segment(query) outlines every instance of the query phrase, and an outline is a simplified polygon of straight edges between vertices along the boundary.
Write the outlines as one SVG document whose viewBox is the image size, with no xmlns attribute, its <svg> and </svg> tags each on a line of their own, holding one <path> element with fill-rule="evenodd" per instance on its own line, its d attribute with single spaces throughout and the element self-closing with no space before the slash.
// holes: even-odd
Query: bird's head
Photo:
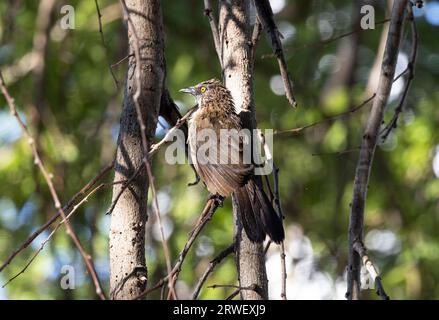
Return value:
<svg viewBox="0 0 439 320">
<path fill-rule="evenodd" d="M 186 88 L 180 90 L 180 92 L 187 93 L 193 95 L 196 101 L 201 108 L 205 105 L 211 101 L 220 101 L 225 98 L 231 98 L 230 93 L 223 85 L 219 80 L 215 79 L 204 81 L 194 86 Z"/>
</svg>

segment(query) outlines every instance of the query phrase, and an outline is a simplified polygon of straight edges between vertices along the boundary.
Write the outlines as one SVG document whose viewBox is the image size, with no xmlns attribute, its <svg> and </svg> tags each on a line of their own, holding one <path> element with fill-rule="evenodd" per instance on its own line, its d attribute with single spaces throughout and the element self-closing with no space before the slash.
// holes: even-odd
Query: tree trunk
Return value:
<svg viewBox="0 0 439 320">
<path fill-rule="evenodd" d="M 241 112 L 242 117 L 248 119 L 248 126 L 252 128 L 256 127 L 253 96 L 253 69 L 251 40 L 252 30 L 250 20 L 250 10 L 251 0 L 228 0 L 219 2 L 219 31 L 224 83 L 231 92 L 238 112 Z M 256 290 L 241 290 L 241 298 L 245 300 L 259 300 L 268 298 L 268 288 L 263 244 L 251 243 L 242 227 L 235 202 L 235 198 L 232 196 L 235 225 L 236 253 L 236 261 L 240 286 L 244 288 L 252 288 Z"/>
<path fill-rule="evenodd" d="M 130 58 L 126 81 L 117 150 L 114 181 L 128 180 L 142 164 L 144 153 L 140 129 L 133 97 L 136 90 L 136 82 L 135 69 L 139 66 L 141 87 L 138 100 L 145 128 L 145 133 L 150 145 L 155 132 L 164 80 L 164 49 L 162 29 L 162 14 L 159 0 L 125 0 L 126 7 L 128 11 L 127 22 Z M 122 194 L 112 212 L 110 232 L 110 295 L 112 299 L 131 299 L 140 294 L 146 288 L 147 276 L 147 270 L 145 258 L 145 226 L 147 219 L 147 199 L 149 182 L 146 170 L 142 168 L 134 181 Z M 115 184 L 113 190 L 113 200 L 114 202 L 123 185 Z M 137 47 L 140 61 L 137 61 L 135 53 Z"/>
</svg>

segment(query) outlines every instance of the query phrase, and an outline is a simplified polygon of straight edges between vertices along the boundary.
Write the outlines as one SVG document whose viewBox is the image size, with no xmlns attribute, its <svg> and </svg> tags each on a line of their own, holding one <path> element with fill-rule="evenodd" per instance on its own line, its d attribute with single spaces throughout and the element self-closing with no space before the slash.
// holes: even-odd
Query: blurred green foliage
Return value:
<svg viewBox="0 0 439 320">
<path fill-rule="evenodd" d="M 427 7 L 416 12 L 420 41 L 416 73 L 399 126 L 384 144 L 377 149 L 367 201 L 365 223 L 372 256 L 382 272 L 387 293 L 394 299 L 439 299 L 439 129 L 439 56 L 438 27 L 425 20 Z M 42 125 L 39 137 L 41 151 L 63 201 L 67 201 L 112 158 L 115 148 L 126 67 L 126 60 L 113 68 L 121 85 L 117 89 L 108 69 L 108 63 L 115 63 L 126 56 L 126 36 L 118 1 L 99 0 L 103 16 L 103 24 L 108 50 L 102 46 L 94 1 L 66 1 L 75 8 L 76 26 L 75 30 L 62 30 L 59 26 L 61 0 L 53 12 L 44 79 L 44 107 L 41 113 Z M 361 32 L 352 83 L 322 94 L 335 70 L 345 62 L 336 55 L 342 39 L 322 45 L 322 41 L 351 30 L 352 1 L 313 1 L 274 1 L 285 5 L 275 16 L 284 34 L 287 60 L 295 85 L 299 108 L 292 109 L 283 95 L 276 95 L 277 62 L 270 56 L 271 50 L 264 36 L 260 40 L 255 63 L 255 98 L 259 127 L 283 130 L 303 126 L 343 111 L 362 102 L 370 70 L 375 58 L 383 26 Z M 287 226 L 299 226 L 312 243 L 314 262 L 311 268 L 323 272 L 335 281 L 342 280 L 346 264 L 348 216 L 357 151 L 368 112 L 368 106 L 350 117 L 320 124 L 300 132 L 279 134 L 274 137 L 274 159 L 280 170 L 280 191 Z M 48 189 L 34 165 L 27 143 L 21 138 L 2 96 L 0 103 L 0 261 L 4 261 L 15 248 L 55 212 Z M 221 75 L 208 23 L 203 13 L 202 1 L 162 1 L 166 39 L 167 86 L 184 113 L 194 102 L 179 93 L 178 89 Z M 62 228 L 26 272 L 0 291 L 0 299 L 74 299 L 95 298 L 94 290 L 79 255 Z M 35 81 L 27 55 L 32 52 L 39 0 L 0 1 L 0 66 L 21 113 L 33 130 L 32 115 L 35 111 Z M 154 158 L 153 167 L 166 229 L 170 232 L 169 245 L 174 259 L 185 243 L 187 236 L 203 207 L 207 194 L 202 185 L 188 188 L 187 183 L 193 180 L 192 170 L 186 165 L 166 165 L 162 149 Z M 74 215 L 73 224 L 87 250 L 92 254 L 104 286 L 108 290 L 108 242 L 109 216 L 104 215 L 110 204 L 112 191 L 107 188 L 98 192 Z M 185 262 L 178 286 L 182 296 L 190 292 L 212 258 L 232 242 L 233 226 L 230 200 L 226 202 L 206 228 Z M 150 214 L 147 236 L 147 261 L 151 285 L 165 274 L 166 267 L 159 237 L 154 237 L 154 215 Z M 1 284 L 20 271 L 48 234 L 47 231 L 12 262 L 0 275 Z M 235 261 L 229 256 L 214 272 L 207 284 L 236 283 Z M 61 265 L 75 265 L 76 290 L 62 290 L 59 286 Z M 204 288 L 200 298 L 225 298 L 232 289 L 212 289 Z M 376 21 L 385 17 L 385 1 L 376 1 Z M 390 119 L 399 98 L 399 94 L 389 103 L 386 120 Z M 410 46 L 403 42 L 402 51 L 408 57 Z M 286 258 L 288 264 L 298 263 L 291 256 Z M 164 129 L 159 127 L 157 139 L 163 136 Z M 366 296 L 375 299 L 373 289 Z M 150 297 L 159 298 L 159 292 Z"/>
</svg>

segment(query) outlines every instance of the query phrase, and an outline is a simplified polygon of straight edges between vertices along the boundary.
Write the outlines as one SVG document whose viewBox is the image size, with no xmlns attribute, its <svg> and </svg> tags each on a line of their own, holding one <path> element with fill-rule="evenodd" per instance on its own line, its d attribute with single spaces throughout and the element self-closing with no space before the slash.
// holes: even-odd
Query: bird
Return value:
<svg viewBox="0 0 439 320">
<path fill-rule="evenodd" d="M 235 196 L 238 214 L 248 238 L 253 242 L 259 243 L 264 241 L 267 235 L 277 244 L 281 243 L 285 238 L 282 219 L 277 213 L 263 189 L 261 178 L 255 174 L 255 165 L 251 161 L 244 161 L 244 147 L 245 141 L 242 136 L 238 134 L 245 126 L 236 110 L 233 98 L 229 90 L 218 79 L 211 79 L 200 83 L 194 86 L 182 89 L 179 91 L 192 95 L 199 106 L 189 119 L 188 142 L 191 159 L 196 171 L 210 193 L 210 197 L 216 198 L 221 202 L 232 194 Z M 217 144 L 205 153 L 206 159 L 202 159 L 202 155 L 207 143 L 205 138 L 206 132 L 215 134 L 212 141 Z M 224 130 L 235 130 L 230 139 L 225 143 L 221 143 L 221 135 Z"/>
</svg>

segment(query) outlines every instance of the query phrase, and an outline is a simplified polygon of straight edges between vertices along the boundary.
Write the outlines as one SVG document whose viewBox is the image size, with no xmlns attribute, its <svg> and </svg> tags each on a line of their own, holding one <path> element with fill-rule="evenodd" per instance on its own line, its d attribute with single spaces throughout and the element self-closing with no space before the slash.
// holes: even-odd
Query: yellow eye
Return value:
<svg viewBox="0 0 439 320">
<path fill-rule="evenodd" d="M 204 86 L 203 85 L 200 89 L 200 92 L 203 93 L 206 91 L 206 87 Z"/>
</svg>

